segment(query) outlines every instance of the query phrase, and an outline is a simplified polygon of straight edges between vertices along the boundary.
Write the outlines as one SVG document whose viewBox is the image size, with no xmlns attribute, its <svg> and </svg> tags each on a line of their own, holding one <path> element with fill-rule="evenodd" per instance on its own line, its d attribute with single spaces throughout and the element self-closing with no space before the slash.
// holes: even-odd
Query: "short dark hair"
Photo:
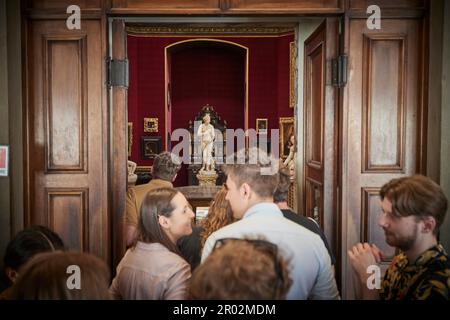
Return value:
<svg viewBox="0 0 450 320">
<path fill-rule="evenodd" d="M 181 167 L 181 163 L 179 159 L 176 155 L 169 152 L 162 152 L 155 157 L 152 168 L 152 172 L 153 178 L 158 179 L 166 180 L 171 182 L 180 169 Z"/>
<path fill-rule="evenodd" d="M 33 226 L 18 232 L 12 240 L 8 243 L 4 257 L 4 266 L 9 267 L 16 271 L 36 254 L 39 253 L 58 250 L 64 250 L 64 244 L 60 237 L 53 231 L 46 227 L 37 225 L 39 226 Z"/>
<path fill-rule="evenodd" d="M 53 300 L 106 299 L 110 299 L 110 295 L 108 290 L 110 277 L 109 270 L 105 262 L 93 255 L 88 253 L 68 252 L 56 251 L 58 252 L 51 252 L 41 253 L 32 258 L 23 268 L 17 281 L 12 288 L 11 299 L 16 300 Z M 68 279 L 68 267 L 74 265 L 80 267 L 81 285 L 81 289 L 69 289 L 67 285 Z"/>
<path fill-rule="evenodd" d="M 165 246 L 169 250 L 177 254 L 180 254 L 178 247 L 169 238 L 161 227 L 159 220 L 159 216 L 161 215 L 169 218 L 175 208 L 172 206 L 171 201 L 179 191 L 173 188 L 159 188 L 150 191 L 146 196 L 141 206 L 140 214 L 138 224 L 137 233 L 137 237 L 133 246 L 139 241 L 146 243 L 159 243 Z"/>
<path fill-rule="evenodd" d="M 273 195 L 275 203 L 286 202 L 288 198 L 289 190 L 290 184 L 291 186 L 291 181 L 290 174 L 288 168 L 284 167 L 280 168 L 279 173 L 278 184 L 275 190 Z"/>
<path fill-rule="evenodd" d="M 278 174 L 262 174 L 262 169 L 264 168 L 269 169 L 275 160 L 264 151 L 258 148 L 249 148 L 245 157 L 245 162 L 242 164 L 239 163 L 235 164 L 228 164 L 223 167 L 224 172 L 226 176 L 231 177 L 239 188 L 243 183 L 247 183 L 258 196 L 265 198 L 272 198 L 275 189 L 278 183 Z M 249 159 L 253 156 L 257 163 L 250 163 Z M 233 159 L 239 159 L 236 154 Z"/>
<path fill-rule="evenodd" d="M 415 216 L 421 219 L 425 217 L 430 216 L 434 218 L 436 222 L 436 227 L 433 231 L 434 234 L 437 234 L 444 220 L 447 209 L 448 203 L 447 199 L 443 192 L 442 188 L 436 183 L 428 177 L 421 175 L 413 175 L 413 176 L 394 179 L 383 185 L 380 191 L 381 200 L 387 198 L 392 204 L 392 214 L 403 217 L 410 216 Z"/>
</svg>

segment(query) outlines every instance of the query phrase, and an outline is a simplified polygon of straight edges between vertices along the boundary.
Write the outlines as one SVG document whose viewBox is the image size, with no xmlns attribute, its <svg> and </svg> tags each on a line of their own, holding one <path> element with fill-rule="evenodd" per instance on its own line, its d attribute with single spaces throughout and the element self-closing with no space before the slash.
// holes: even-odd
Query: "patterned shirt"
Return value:
<svg viewBox="0 0 450 320">
<path fill-rule="evenodd" d="M 419 256 L 413 264 L 409 264 L 406 254 L 402 253 L 394 257 L 392 262 L 385 275 L 381 285 L 380 296 L 381 300 L 426 300 L 433 299 L 450 300 L 450 260 L 441 244 L 439 244 L 429 249 Z"/>
</svg>

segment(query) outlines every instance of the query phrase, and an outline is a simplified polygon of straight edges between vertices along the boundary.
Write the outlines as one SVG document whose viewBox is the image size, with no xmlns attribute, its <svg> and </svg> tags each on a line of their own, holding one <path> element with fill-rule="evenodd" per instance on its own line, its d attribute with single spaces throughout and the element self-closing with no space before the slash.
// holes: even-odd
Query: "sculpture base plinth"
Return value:
<svg viewBox="0 0 450 320">
<path fill-rule="evenodd" d="M 218 175 L 215 171 L 206 171 L 200 170 L 199 174 L 196 175 L 197 178 L 200 186 L 215 186 Z"/>
</svg>

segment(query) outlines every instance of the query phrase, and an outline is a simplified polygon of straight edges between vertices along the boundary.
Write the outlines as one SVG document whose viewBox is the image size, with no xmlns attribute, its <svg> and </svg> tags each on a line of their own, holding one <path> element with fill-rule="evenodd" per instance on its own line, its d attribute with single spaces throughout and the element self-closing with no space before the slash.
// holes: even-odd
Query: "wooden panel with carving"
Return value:
<svg viewBox="0 0 450 320">
<path fill-rule="evenodd" d="M 364 9 L 371 5 L 378 5 L 381 9 L 394 8 L 400 8 L 404 9 L 411 8 L 425 8 L 425 0 L 394 0 L 396 1 L 388 0 L 349 0 L 349 9 Z"/>
<path fill-rule="evenodd" d="M 367 8 L 372 5 L 377 5 L 380 9 L 381 17 L 384 18 L 390 17 L 391 18 L 398 18 L 402 17 L 407 18 L 416 18 L 423 17 L 427 9 L 427 0 L 394 0 L 396 1 L 388 0 L 348 0 L 348 3 L 346 13 L 351 17 L 368 18 L 373 12 L 367 13 Z"/>
<path fill-rule="evenodd" d="M 306 131 L 306 143 L 305 148 L 307 166 L 318 169 L 322 169 L 323 163 L 323 129 L 324 111 L 323 113 L 324 103 L 325 49 L 324 47 L 325 39 L 324 29 L 321 29 L 319 33 L 305 42 L 305 82 L 307 95 L 305 95 Z"/>
<path fill-rule="evenodd" d="M 38 9 L 42 10 L 61 9 L 66 11 L 67 7 L 71 5 L 75 5 L 83 9 L 101 9 L 104 4 L 105 0 L 27 0 L 23 2 L 26 9 Z"/>
<path fill-rule="evenodd" d="M 150 13 L 156 13 L 167 14 L 172 13 L 184 14 L 191 13 L 189 14 L 200 13 L 221 13 L 221 0 L 150 0 L 152 1 L 144 0 L 112 0 L 111 13 L 133 13 L 137 14 Z"/>
<path fill-rule="evenodd" d="M 392 179 L 420 172 L 422 157 L 426 146 L 420 142 L 426 134 L 422 126 L 423 118 L 426 114 L 426 105 L 422 90 L 426 87 L 423 50 L 424 36 L 424 22 L 419 19 L 383 19 L 381 30 L 368 30 L 365 19 L 350 19 L 346 48 L 349 59 L 349 76 L 347 85 L 343 91 L 342 130 L 342 233 L 343 279 L 342 283 L 343 297 L 347 299 L 355 298 L 355 286 L 352 270 L 347 257 L 347 250 L 362 240 L 374 241 L 383 247 L 389 257 L 393 255 L 392 249 L 385 244 L 384 234 L 373 212 L 379 212 L 380 205 L 376 193 L 384 184 Z"/>
<path fill-rule="evenodd" d="M 86 117 L 87 101 L 87 76 L 86 34 L 71 37 L 43 35 L 44 58 L 43 70 L 44 76 L 43 82 L 44 106 L 44 126 L 46 128 L 44 141 L 46 160 L 45 172 L 87 172 L 87 121 Z"/>
<path fill-rule="evenodd" d="M 88 196 L 89 192 L 88 188 L 73 189 L 69 188 L 46 188 L 47 200 L 46 210 L 47 216 L 47 225 L 53 230 L 61 236 L 67 248 L 71 250 L 83 251 L 87 250 L 87 246 L 89 242 Z"/>
<path fill-rule="evenodd" d="M 378 220 L 381 212 L 380 205 L 379 188 L 367 187 L 363 187 L 361 190 L 361 216 L 361 242 L 364 243 L 366 242 L 375 244 L 384 254 L 383 264 L 389 264 L 395 254 L 395 249 L 386 244 L 383 229 L 378 226 Z"/>
<path fill-rule="evenodd" d="M 405 130 L 405 86 L 406 82 L 405 71 L 407 58 L 405 50 L 406 42 L 405 36 L 400 34 L 378 35 L 369 35 L 365 34 L 363 42 L 363 55 L 362 59 L 363 65 L 363 123 L 365 127 L 362 142 L 363 172 L 404 172 Z"/>
<path fill-rule="evenodd" d="M 326 63 L 338 55 L 338 18 L 328 18 L 305 40 L 304 55 L 304 98 L 303 102 L 304 110 L 303 122 L 304 132 L 303 136 L 304 142 L 304 155 L 303 190 L 298 191 L 304 193 L 298 198 L 303 199 L 303 211 L 305 215 L 315 217 L 321 225 L 334 252 L 339 252 L 339 219 L 336 208 L 337 162 L 337 143 L 338 139 L 337 130 L 337 89 L 331 85 L 331 72 Z M 336 255 L 339 262 L 339 255 Z M 339 272 L 339 265 L 336 271 Z"/>
<path fill-rule="evenodd" d="M 323 209 L 323 184 L 317 181 L 307 178 L 305 188 L 305 192 L 306 208 L 305 215 L 310 217 L 314 219 L 323 229 L 324 224 Z"/>
<path fill-rule="evenodd" d="M 25 149 L 25 225 L 43 224 L 55 229 L 71 248 L 84 250 L 95 254 L 109 263 L 111 249 L 109 239 L 107 160 L 108 146 L 105 72 L 106 40 L 105 26 L 101 20 L 90 19 L 81 21 L 81 30 L 68 30 L 65 20 L 31 20 L 26 21 L 26 63 L 25 67 L 26 95 L 25 121 L 26 129 L 24 151 Z"/>
<path fill-rule="evenodd" d="M 225 7 L 229 12 L 236 13 L 252 13 L 259 12 L 282 13 L 306 13 L 310 12 L 319 13 L 334 13 L 343 11 L 343 2 L 338 0 L 324 0 L 320 1 L 312 0 L 302 0 L 304 1 L 292 0 L 264 1 L 257 0 L 221 0 L 226 3 Z"/>
</svg>

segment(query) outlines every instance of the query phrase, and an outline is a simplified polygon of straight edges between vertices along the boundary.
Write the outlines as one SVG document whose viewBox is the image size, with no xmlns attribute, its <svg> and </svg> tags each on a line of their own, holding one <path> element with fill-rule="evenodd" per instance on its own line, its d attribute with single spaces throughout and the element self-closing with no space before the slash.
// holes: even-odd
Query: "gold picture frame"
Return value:
<svg viewBox="0 0 450 320">
<path fill-rule="evenodd" d="M 290 42 L 290 54 L 289 61 L 290 65 L 289 76 L 290 79 L 289 84 L 289 106 L 290 108 L 294 108 L 295 102 L 295 75 L 296 71 L 295 66 L 295 61 L 296 55 L 295 57 L 296 51 L 296 46 L 295 42 Z"/>
<path fill-rule="evenodd" d="M 294 117 L 280 117 L 279 121 L 280 135 L 280 156 L 283 160 L 289 156 L 289 139 L 292 134 L 296 135 L 295 134 L 294 121 Z"/>
<path fill-rule="evenodd" d="M 132 122 L 128 122 L 127 133 L 127 140 L 128 142 L 127 147 L 128 153 L 127 151 L 128 157 L 131 157 L 132 148 L 133 140 L 133 124 Z"/>
<path fill-rule="evenodd" d="M 158 132 L 158 118 L 144 118 L 144 132 Z"/>
<path fill-rule="evenodd" d="M 257 118 L 256 121 L 256 132 L 259 133 L 263 134 L 267 134 L 268 130 L 268 119 L 266 118 Z"/>
</svg>

